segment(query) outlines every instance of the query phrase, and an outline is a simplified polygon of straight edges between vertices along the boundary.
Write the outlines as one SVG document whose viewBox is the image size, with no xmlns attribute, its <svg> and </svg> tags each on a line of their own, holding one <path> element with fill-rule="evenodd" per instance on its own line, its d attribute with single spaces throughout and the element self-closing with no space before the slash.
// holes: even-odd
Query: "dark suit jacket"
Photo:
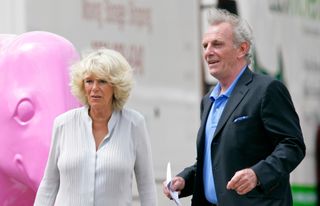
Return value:
<svg viewBox="0 0 320 206">
<path fill-rule="evenodd" d="M 227 103 L 217 126 L 211 146 L 212 167 L 219 206 L 288 206 L 292 205 L 292 198 L 289 180 L 289 175 L 303 159 L 305 155 L 305 146 L 297 114 L 288 91 L 282 83 L 267 76 L 253 73 L 247 68 L 240 78 L 231 95 Z M 186 168 L 178 175 L 184 178 L 186 182 L 186 186 L 182 192 L 180 197 L 192 195 L 192 206 L 204 206 L 208 205 L 203 190 L 203 170 L 205 127 L 207 119 L 212 103 L 208 94 L 202 99 L 201 108 L 201 125 L 198 132 L 197 141 L 197 160 L 195 164 L 190 167 Z M 227 182 L 234 176 L 235 172 L 245 168 L 252 168 L 255 172 L 261 184 L 245 195 L 238 195 L 235 191 L 226 189 Z"/>
</svg>

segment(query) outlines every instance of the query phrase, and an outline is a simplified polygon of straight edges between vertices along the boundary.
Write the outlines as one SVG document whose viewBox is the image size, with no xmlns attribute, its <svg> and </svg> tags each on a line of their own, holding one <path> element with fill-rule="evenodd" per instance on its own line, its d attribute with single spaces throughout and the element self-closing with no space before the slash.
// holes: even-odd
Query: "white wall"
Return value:
<svg viewBox="0 0 320 206">
<path fill-rule="evenodd" d="M 156 179 L 158 189 L 159 205 L 170 205 L 170 201 L 163 196 L 161 186 L 162 182 L 165 178 L 167 161 L 171 161 L 173 175 L 195 162 L 196 135 L 200 120 L 199 107 L 201 95 L 200 68 L 201 62 L 199 28 L 199 6 L 197 1 L 172 0 L 151 1 L 147 0 L 67 0 L 26 0 L 1 0 L 0 13 L 6 17 L 0 19 L 0 32 L 18 34 L 28 31 L 39 30 L 53 32 L 66 38 L 72 42 L 80 52 L 84 52 L 102 46 L 113 48 L 124 54 L 135 70 L 136 85 L 133 91 L 128 105 L 138 110 L 146 117 L 151 139 Z M 189 205 L 190 199 L 181 200 L 184 205 Z"/>
<path fill-rule="evenodd" d="M 23 32 L 26 30 L 25 17 L 26 9 L 25 4 L 25 0 L 2 0 L 0 4 L 0 12 L 1 16 L 0 21 L 0 33 L 3 34 L 18 34 Z"/>
<path fill-rule="evenodd" d="M 240 7 L 240 15 L 247 19 L 252 28 L 254 33 L 256 46 L 258 53 L 258 59 L 261 65 L 266 68 L 271 75 L 274 75 L 279 69 L 280 50 L 282 55 L 284 76 L 284 80 L 292 96 L 293 101 L 300 118 L 301 125 L 307 149 L 307 153 L 305 158 L 292 174 L 291 181 L 298 184 L 315 185 L 316 181 L 315 166 L 315 147 L 317 126 L 320 124 L 320 112 L 319 108 L 320 102 L 320 61 L 319 57 L 320 51 L 320 1 L 284 0 L 280 1 L 242 0 L 237 2 Z"/>
</svg>

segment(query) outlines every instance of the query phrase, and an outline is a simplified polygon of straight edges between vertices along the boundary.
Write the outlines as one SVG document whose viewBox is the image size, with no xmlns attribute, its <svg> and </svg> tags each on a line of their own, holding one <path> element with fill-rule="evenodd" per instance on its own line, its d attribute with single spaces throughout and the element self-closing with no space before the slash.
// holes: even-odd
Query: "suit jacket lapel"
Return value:
<svg viewBox="0 0 320 206">
<path fill-rule="evenodd" d="M 201 123 L 200 128 L 198 134 L 197 140 L 198 152 L 201 152 L 200 157 L 202 157 L 202 155 L 201 155 L 203 151 L 204 146 L 205 134 L 205 129 L 208 116 L 213 103 L 210 99 L 208 94 L 204 99 L 203 105 L 203 109 L 201 117 Z"/>
<path fill-rule="evenodd" d="M 249 89 L 247 85 L 252 81 L 252 76 L 253 74 L 248 67 L 246 69 L 238 81 L 230 97 L 229 98 L 227 103 L 221 116 L 219 121 L 214 135 L 214 140 L 216 136 L 221 130 L 232 113 L 243 99 Z"/>
</svg>

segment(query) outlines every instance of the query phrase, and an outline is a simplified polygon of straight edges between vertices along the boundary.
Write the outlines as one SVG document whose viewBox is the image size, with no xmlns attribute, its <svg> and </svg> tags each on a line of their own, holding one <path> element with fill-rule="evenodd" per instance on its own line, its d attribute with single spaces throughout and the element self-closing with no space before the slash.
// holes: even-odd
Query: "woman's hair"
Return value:
<svg viewBox="0 0 320 206">
<path fill-rule="evenodd" d="M 238 47 L 241 43 L 246 42 L 249 44 L 249 48 L 250 48 L 246 56 L 246 60 L 249 65 L 251 62 L 253 46 L 253 39 L 252 30 L 247 22 L 243 19 L 236 15 L 231 13 L 226 10 L 222 9 L 210 9 L 208 13 L 208 21 L 209 25 L 214 25 L 219 24 L 225 22 L 231 24 L 233 29 L 234 44 Z"/>
<path fill-rule="evenodd" d="M 88 105 L 88 100 L 85 94 L 84 87 L 84 78 L 88 75 L 93 75 L 99 78 L 108 82 L 113 87 L 114 93 L 112 106 L 114 110 L 121 110 L 129 97 L 130 92 L 133 84 L 132 71 L 131 67 L 127 61 L 120 53 L 113 50 L 107 49 L 101 49 L 91 53 L 78 62 L 71 66 L 71 80 L 70 84 L 72 93 L 82 104 Z"/>
</svg>

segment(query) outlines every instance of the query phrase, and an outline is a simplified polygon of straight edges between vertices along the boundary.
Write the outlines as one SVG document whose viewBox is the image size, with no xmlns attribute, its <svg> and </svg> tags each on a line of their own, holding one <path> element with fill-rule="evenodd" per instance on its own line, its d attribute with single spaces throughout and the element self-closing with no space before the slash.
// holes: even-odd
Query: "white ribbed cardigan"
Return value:
<svg viewBox="0 0 320 206">
<path fill-rule="evenodd" d="M 140 198 L 141 206 L 153 206 L 157 204 L 156 192 L 149 137 L 143 116 L 134 110 L 128 109 L 113 112 L 112 116 L 108 124 L 109 132 L 96 151 L 92 128 L 92 121 L 88 113 L 88 107 L 83 107 L 71 110 L 57 117 L 54 122 L 51 147 L 44 176 L 39 187 L 34 205 L 40 206 L 132 206 L 132 188 L 133 174 L 135 174 Z"/>
</svg>

